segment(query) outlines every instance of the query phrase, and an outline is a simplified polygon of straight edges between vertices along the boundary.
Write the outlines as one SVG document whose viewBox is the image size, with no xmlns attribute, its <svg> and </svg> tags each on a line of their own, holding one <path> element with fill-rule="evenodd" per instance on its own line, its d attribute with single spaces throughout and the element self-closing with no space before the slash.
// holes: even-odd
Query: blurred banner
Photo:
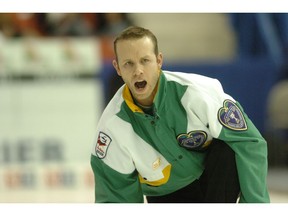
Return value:
<svg viewBox="0 0 288 216">
<path fill-rule="evenodd" d="M 72 77 L 84 74 L 96 74 L 99 70 L 101 60 L 97 51 L 97 45 L 94 40 L 86 41 L 69 40 L 64 43 L 55 40 L 34 41 L 28 44 L 12 41 L 4 44 L 5 50 L 1 49 L 0 110 L 0 202 L 94 202 L 94 183 L 92 171 L 90 167 L 90 154 L 97 123 L 103 108 L 103 89 L 101 80 L 93 77 L 83 79 Z M 33 79 L 18 79 L 20 75 L 33 77 Z M 54 80 L 49 76 L 54 73 Z"/>
<path fill-rule="evenodd" d="M 69 75 L 94 74 L 98 72 L 101 66 L 101 59 L 100 43 L 99 39 L 93 38 L 75 38 L 71 37 L 53 38 L 37 38 L 1 39 L 0 42 L 0 77 L 5 77 L 15 75 L 21 75 L 52 76 Z"/>
</svg>

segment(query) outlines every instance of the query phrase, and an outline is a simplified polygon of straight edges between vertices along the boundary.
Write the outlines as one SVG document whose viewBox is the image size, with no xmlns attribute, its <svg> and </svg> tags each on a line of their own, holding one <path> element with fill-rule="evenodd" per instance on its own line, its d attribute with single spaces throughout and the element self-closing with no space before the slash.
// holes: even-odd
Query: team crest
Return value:
<svg viewBox="0 0 288 216">
<path fill-rule="evenodd" d="M 177 136 L 177 140 L 180 146 L 181 146 L 187 149 L 192 150 L 197 150 L 201 149 L 201 148 L 206 141 L 207 139 L 207 133 L 203 131 L 191 131 L 188 133 L 181 134 Z"/>
<path fill-rule="evenodd" d="M 240 131 L 247 130 L 247 125 L 243 115 L 241 111 L 237 105 L 233 102 L 230 100 L 225 100 L 223 104 L 223 107 L 219 109 L 218 114 L 218 119 L 221 124 L 225 127 L 233 130 Z"/>
<path fill-rule="evenodd" d="M 99 133 L 96 146 L 95 149 L 96 154 L 98 158 L 103 159 L 106 155 L 108 148 L 112 140 L 109 136 L 102 132 L 99 132 Z"/>
</svg>

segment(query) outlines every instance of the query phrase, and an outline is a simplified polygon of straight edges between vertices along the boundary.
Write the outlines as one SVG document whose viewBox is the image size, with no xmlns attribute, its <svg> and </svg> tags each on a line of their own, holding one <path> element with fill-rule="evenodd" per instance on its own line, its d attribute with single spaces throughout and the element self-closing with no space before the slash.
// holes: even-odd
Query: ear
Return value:
<svg viewBox="0 0 288 216">
<path fill-rule="evenodd" d="M 157 62 L 159 69 L 161 69 L 163 62 L 163 56 L 161 52 L 160 52 L 157 57 Z"/>
<path fill-rule="evenodd" d="M 118 75 L 121 76 L 121 72 L 118 65 L 117 61 L 114 59 L 112 62 L 112 63 L 114 67 L 117 72 Z"/>
</svg>

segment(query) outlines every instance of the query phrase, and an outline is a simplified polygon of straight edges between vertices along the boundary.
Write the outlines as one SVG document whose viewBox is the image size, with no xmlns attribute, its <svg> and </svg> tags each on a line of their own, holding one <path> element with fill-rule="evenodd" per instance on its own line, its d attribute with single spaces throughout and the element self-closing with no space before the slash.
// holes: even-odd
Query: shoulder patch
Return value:
<svg viewBox="0 0 288 216">
<path fill-rule="evenodd" d="M 232 101 L 227 99 L 223 103 L 223 107 L 219 109 L 218 114 L 218 119 L 221 124 L 225 127 L 232 130 L 238 131 L 242 131 L 247 130 L 247 125 L 244 117 L 242 112 L 238 106 Z"/>
<path fill-rule="evenodd" d="M 100 131 L 98 136 L 97 143 L 95 148 L 95 152 L 98 158 L 102 159 L 106 156 L 108 148 L 112 140 L 109 136 L 104 133 Z"/>
</svg>

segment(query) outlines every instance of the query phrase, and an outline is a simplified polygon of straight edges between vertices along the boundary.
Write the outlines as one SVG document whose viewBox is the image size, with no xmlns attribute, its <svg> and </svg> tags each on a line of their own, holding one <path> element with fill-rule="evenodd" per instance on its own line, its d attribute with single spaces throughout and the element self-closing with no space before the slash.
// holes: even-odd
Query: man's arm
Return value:
<svg viewBox="0 0 288 216">
<path fill-rule="evenodd" d="M 241 193 L 240 202 L 255 203 L 266 203 L 270 202 L 269 194 L 267 187 L 267 173 L 268 169 L 267 154 L 267 144 L 265 140 L 257 129 L 248 117 L 243 111 L 239 104 L 237 105 L 243 114 L 243 120 L 245 120 L 247 129 L 242 131 L 232 130 L 234 129 L 223 128 L 220 134 L 219 139 L 223 140 L 234 150 L 238 172 L 239 179 L 240 183 Z"/>
<path fill-rule="evenodd" d="M 107 165 L 100 159 L 95 156 L 96 155 L 91 155 L 91 166 L 94 174 L 95 186 L 95 202 L 98 203 L 143 203 L 144 199 L 138 177 L 137 170 L 129 174 L 122 174 L 114 170 Z"/>
</svg>

